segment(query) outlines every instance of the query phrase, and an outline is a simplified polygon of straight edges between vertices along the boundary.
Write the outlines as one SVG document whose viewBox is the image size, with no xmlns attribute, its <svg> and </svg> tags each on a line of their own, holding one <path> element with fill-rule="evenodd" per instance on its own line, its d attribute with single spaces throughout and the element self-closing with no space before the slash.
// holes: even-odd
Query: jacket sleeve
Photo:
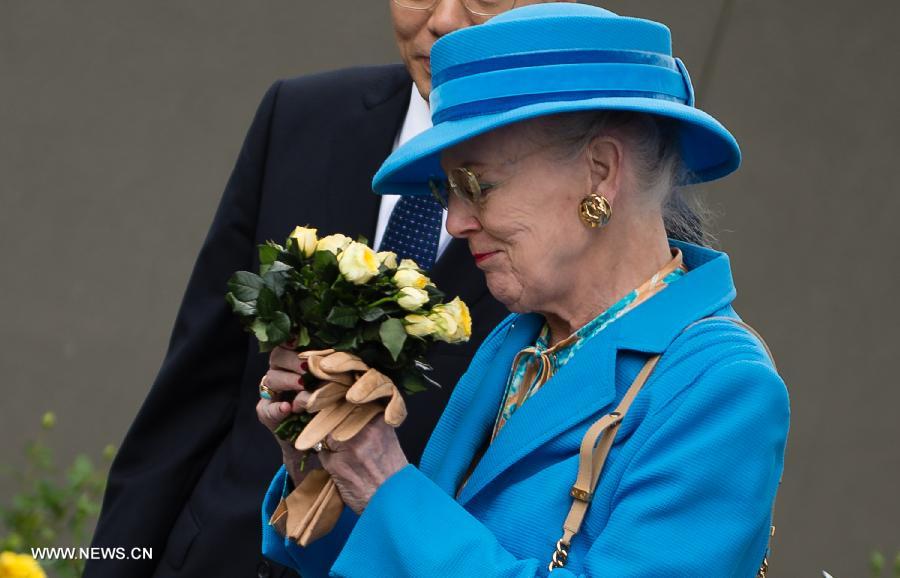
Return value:
<svg viewBox="0 0 900 578">
<path fill-rule="evenodd" d="M 649 416 L 649 436 L 633 454 L 614 492 L 609 520 L 587 555 L 588 574 L 624 577 L 686 576 L 695 577 L 754 577 L 765 553 L 772 508 L 782 470 L 789 418 L 789 403 L 783 381 L 767 363 L 743 360 L 715 366 L 654 415 Z"/>
<path fill-rule="evenodd" d="M 195 264 L 180 307 L 163 364 L 112 465 L 98 525 L 93 538 L 93 546 L 141 546 L 162 554 L 171 528 L 210 457 L 225 436 L 233 420 L 249 344 L 248 338 L 224 301 L 228 279 L 235 271 L 249 269 L 254 261 L 256 224 L 271 122 L 280 84 L 279 80 L 267 91 L 255 116 Z M 139 578 L 151 575 L 158 561 L 88 561 L 84 577 L 93 578 L 129 576 Z"/>
<path fill-rule="evenodd" d="M 671 576 L 699 577 L 754 576 L 765 550 L 771 508 L 782 467 L 788 420 L 787 394 L 779 377 L 765 363 L 741 362 L 712 371 L 650 419 L 659 420 L 650 437 L 633 456 L 614 493 L 608 525 L 589 533 L 584 527 L 577 539 L 585 540 L 590 533 L 597 537 L 581 554 L 571 553 L 570 567 L 579 554 L 584 576 L 642 577 Z M 331 571 L 334 576 L 546 576 L 548 559 L 517 559 L 500 544 L 492 532 L 414 467 L 408 465 L 380 487 L 356 524 Z M 553 571 L 555 577 L 575 576 L 566 568 Z"/>
<path fill-rule="evenodd" d="M 302 577 L 311 578 L 327 575 L 338 554 L 345 543 L 358 518 L 350 509 L 345 507 L 334 529 L 326 535 L 304 548 L 300 547 L 290 539 L 282 536 L 268 522 L 282 499 L 286 498 L 289 493 L 287 470 L 283 465 L 273 479 L 263 501 L 262 510 L 262 552 L 264 556 L 285 566 L 294 568 Z"/>
</svg>

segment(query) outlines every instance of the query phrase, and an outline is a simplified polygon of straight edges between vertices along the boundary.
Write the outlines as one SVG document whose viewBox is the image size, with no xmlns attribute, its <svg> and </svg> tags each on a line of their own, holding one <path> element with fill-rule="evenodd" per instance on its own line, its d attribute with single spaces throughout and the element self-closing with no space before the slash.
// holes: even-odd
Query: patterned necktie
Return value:
<svg viewBox="0 0 900 578">
<path fill-rule="evenodd" d="M 422 269 L 430 270 L 436 260 L 442 222 L 442 207 L 433 197 L 425 195 L 403 196 L 397 203 L 389 219 L 380 248 L 381 251 L 393 251 L 401 258 L 413 259 Z"/>
</svg>

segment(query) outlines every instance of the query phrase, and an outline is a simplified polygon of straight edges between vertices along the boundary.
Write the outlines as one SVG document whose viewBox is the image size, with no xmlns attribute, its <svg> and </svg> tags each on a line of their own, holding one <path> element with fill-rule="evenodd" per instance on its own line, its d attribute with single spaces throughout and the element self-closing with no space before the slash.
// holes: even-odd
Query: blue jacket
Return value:
<svg viewBox="0 0 900 578">
<path fill-rule="evenodd" d="M 391 477 L 378 490 L 360 517 L 346 509 L 335 531 L 305 549 L 277 535 L 266 523 L 284 491 L 285 469 L 280 468 L 263 503 L 263 554 L 299 570 L 305 578 L 326 575 L 378 577 L 424 576 L 543 576 L 571 503 L 569 492 L 576 475 L 579 444 L 588 427 L 617 403 L 649 355 L 666 352 L 623 421 L 580 533 L 574 537 L 566 568 L 554 571 L 554 576 L 662 577 L 753 577 L 765 553 L 772 506 L 782 470 L 789 418 L 788 392 L 759 341 L 739 325 L 726 320 L 705 322 L 684 331 L 692 322 L 708 316 L 736 316 L 731 306 L 735 293 L 727 254 L 673 241 L 682 250 L 689 273 L 596 335 L 508 421 L 476 467 L 457 500 L 456 491 L 479 446 L 490 433 L 513 358 L 519 350 L 532 344 L 544 320 L 536 314 L 510 315 L 485 341 L 457 386 L 428 444 L 419 469 L 409 465 Z"/>
</svg>

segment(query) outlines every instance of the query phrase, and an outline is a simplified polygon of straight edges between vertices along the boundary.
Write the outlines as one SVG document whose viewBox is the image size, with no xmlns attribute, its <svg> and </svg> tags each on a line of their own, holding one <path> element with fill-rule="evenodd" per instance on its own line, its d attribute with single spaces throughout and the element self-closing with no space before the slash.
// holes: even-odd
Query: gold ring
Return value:
<svg viewBox="0 0 900 578">
<path fill-rule="evenodd" d="M 267 375 L 264 375 L 261 380 L 259 386 L 259 392 L 260 398 L 265 399 L 269 401 L 279 401 L 279 393 L 273 390 L 265 385 Z"/>
<path fill-rule="evenodd" d="M 332 451 L 330 447 L 327 444 L 324 439 L 316 443 L 312 448 L 314 452 L 318 453 L 322 451 Z"/>
</svg>

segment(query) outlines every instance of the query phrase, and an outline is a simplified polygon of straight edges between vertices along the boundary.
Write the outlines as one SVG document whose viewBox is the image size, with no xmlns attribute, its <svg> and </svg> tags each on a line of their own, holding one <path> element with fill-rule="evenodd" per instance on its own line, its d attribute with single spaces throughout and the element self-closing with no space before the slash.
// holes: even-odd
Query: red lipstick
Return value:
<svg viewBox="0 0 900 578">
<path fill-rule="evenodd" d="M 476 262 L 476 264 L 480 263 L 489 258 L 500 251 L 491 251 L 493 252 L 479 253 L 473 253 L 473 256 Z"/>
</svg>

